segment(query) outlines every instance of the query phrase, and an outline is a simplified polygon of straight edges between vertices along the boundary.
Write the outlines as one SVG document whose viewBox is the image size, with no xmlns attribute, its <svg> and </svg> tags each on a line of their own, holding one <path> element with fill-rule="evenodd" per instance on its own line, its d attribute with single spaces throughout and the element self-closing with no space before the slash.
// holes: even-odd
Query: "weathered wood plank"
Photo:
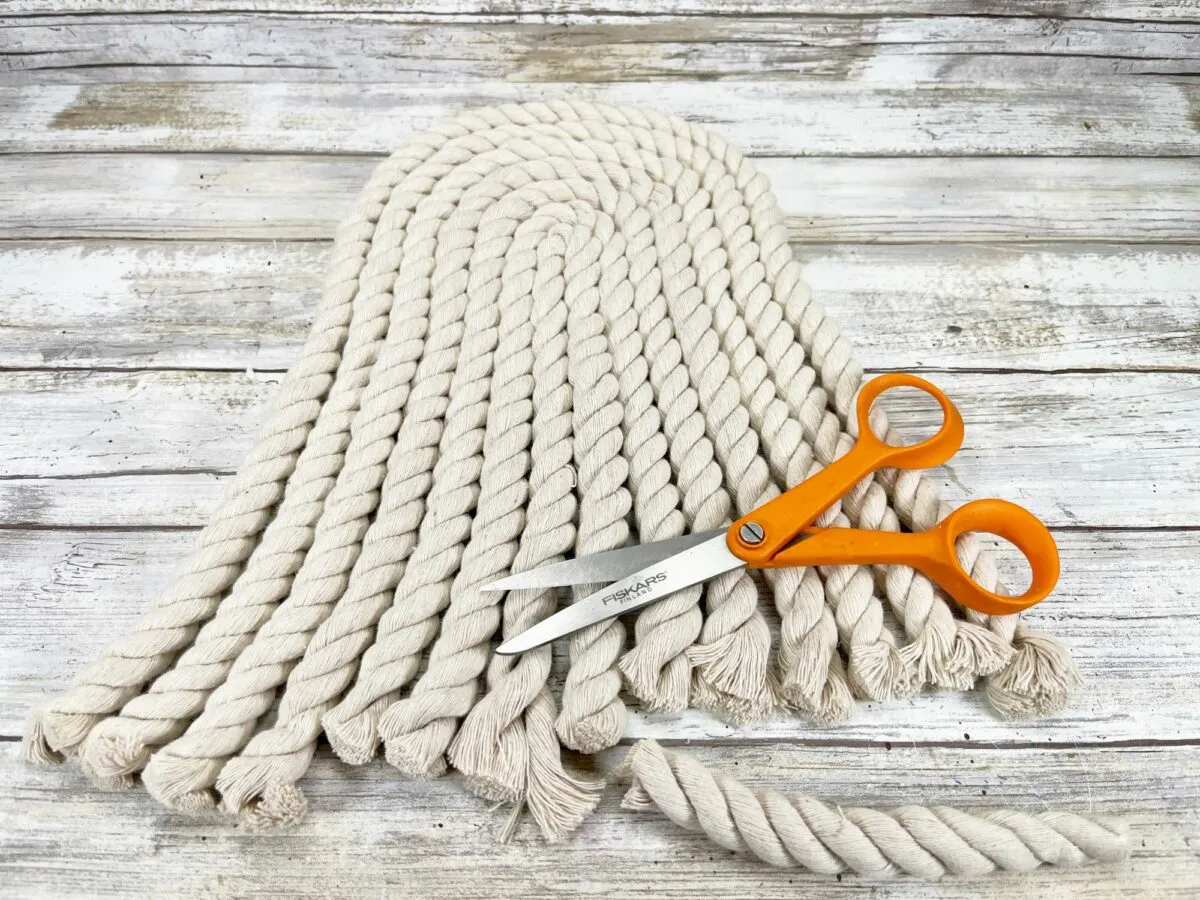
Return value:
<svg viewBox="0 0 1200 900">
<path fill-rule="evenodd" d="M 206 471 L 229 469 L 251 440 L 254 427 L 262 420 L 278 375 L 173 371 L 134 374 L 97 372 L 0 373 L 0 393 L 6 414 L 0 433 L 0 453 L 5 477 L 74 476 L 147 471 Z"/>
<path fill-rule="evenodd" d="M 529 82 L 564 81 L 584 83 L 654 79 L 761 79 L 768 72 L 772 80 L 826 78 L 910 84 L 926 81 L 1001 82 L 1104 78 L 1116 75 L 1195 76 L 1200 70 L 1195 41 L 1200 25 L 1181 22 L 1135 23 L 1097 19 L 1052 19 L 963 16 L 743 16 L 722 10 L 720 15 L 589 15 L 548 18 L 539 14 L 495 17 L 479 23 L 456 15 L 423 14 L 418 17 L 278 14 L 268 17 L 232 11 L 217 15 L 139 15 L 14 20 L 5 31 L 9 54 L 0 66 L 0 81 L 11 84 L 158 81 L 390 81 L 487 80 Z"/>
<path fill-rule="evenodd" d="M 564 844 L 547 846 L 527 821 L 509 844 L 495 838 L 507 812 L 469 794 L 457 776 L 425 783 L 405 780 L 381 762 L 353 769 L 320 754 L 303 783 L 311 808 L 306 821 L 285 833 L 249 834 L 223 821 L 199 822 L 165 811 L 140 790 L 118 795 L 99 793 L 74 769 L 34 769 L 23 764 L 14 745 L 0 745 L 0 867 L 13 897 L 233 896 L 295 897 L 442 896 L 451 882 L 454 896 L 479 900 L 517 896 L 593 897 L 617 882 L 628 897 L 693 898 L 699 884 L 711 896 L 839 898 L 856 891 L 884 900 L 925 898 L 1020 900 L 1035 896 L 1070 897 L 1189 898 L 1200 885 L 1200 863 L 1192 850 L 1200 836 L 1195 809 L 1200 802 L 1200 752 L 1195 747 L 1001 751 L 985 748 L 835 748 L 770 742 L 761 746 L 688 748 L 710 768 L 755 785 L 811 794 L 841 804 L 892 807 L 909 803 L 943 803 L 969 808 L 1058 808 L 1122 817 L 1130 823 L 1133 857 L 1124 863 L 976 879 L 948 878 L 936 886 L 903 878 L 886 882 L 816 876 L 769 867 L 716 848 L 700 835 L 684 832 L 656 813 L 620 809 L 621 785 L 610 786 L 598 810 Z M 597 768 L 609 772 L 626 752 L 621 747 L 600 755 Z"/>
<path fill-rule="evenodd" d="M 935 379 L 958 403 L 967 424 L 967 442 L 951 465 L 935 473 L 952 500 L 1000 495 L 1027 504 L 1051 524 L 1069 526 L 1144 527 L 1200 525 L 1200 376 L 1188 373 L 1073 374 L 1061 375 L 946 372 Z M 55 523 L 67 508 L 75 477 L 191 472 L 203 476 L 235 470 L 263 417 L 280 376 L 237 372 L 150 371 L 138 372 L 16 372 L 0 373 L 0 403 L 6 411 L 0 429 L 0 479 L 46 478 L 32 501 L 21 497 L 22 481 L 9 483 L 13 524 L 35 524 L 39 508 Z M 886 402 L 897 426 L 914 434 L 933 432 L 937 418 L 923 403 L 903 394 Z M 108 512 L 104 521 L 128 522 L 132 513 Z M 114 486 L 111 502 L 114 511 L 125 501 Z M 129 500 L 135 510 L 148 500 L 143 496 Z"/>
<path fill-rule="evenodd" d="M 1170 0 L 1143 2 L 1136 0 L 1064 0 L 1050 6 L 1043 0 L 832 0 L 680 0 L 671 5 L 676 15 L 862 16 L 867 15 L 965 15 L 1001 18 L 1024 16 L 1044 20 L 1050 27 L 1062 19 L 1109 19 L 1128 22 L 1187 21 L 1197 18 L 1192 0 Z M 437 16 L 454 16 L 462 20 L 487 22 L 519 15 L 596 15 L 648 16 L 645 0 L 536 0 L 491 0 L 485 6 L 471 0 L 432 0 L 417 5 L 409 0 L 241 0 L 237 5 L 239 12 L 279 12 L 320 15 L 366 13 L 420 21 Z M 10 0 L 5 12 L 11 15 L 132 14 L 196 12 L 226 14 L 231 10 L 227 0 Z"/>
<path fill-rule="evenodd" d="M 1062 245 L 1050 247 L 975 245 L 797 246 L 804 277 L 859 350 L 860 358 L 873 366 L 888 368 L 1035 368 L 1053 370 L 1077 368 L 1200 368 L 1200 256 L 1184 246 Z"/>
<path fill-rule="evenodd" d="M 220 471 L 170 473 L 170 472 L 76 478 L 56 478 L 0 479 L 0 527 L 49 529 L 70 528 L 98 529 L 139 528 L 196 529 L 206 523 L 233 477 L 231 472 Z"/>
<path fill-rule="evenodd" d="M 1025 246 L 877 244 L 798 246 L 805 278 L 856 345 L 860 357 L 875 368 L 1200 369 L 1200 247 L 1177 245 L 1073 245 Z M 319 293 L 329 248 L 320 242 L 239 243 L 141 242 L 12 242 L 0 247 L 0 367 L 115 368 L 286 369 L 298 353 Z M 873 327 L 886 317 L 887 328 Z"/>
<path fill-rule="evenodd" d="M 1141 740 L 1200 741 L 1200 687 L 1193 675 L 1200 634 L 1195 624 L 1200 610 L 1193 587 L 1200 573 L 1193 532 L 1064 532 L 1058 535 L 1063 562 L 1063 580 L 1052 598 L 1025 615 L 1028 621 L 1067 642 L 1088 683 L 1069 710 L 1052 719 L 1022 724 L 998 721 L 980 695 L 933 691 L 903 703 L 861 703 L 858 716 L 849 723 L 825 729 L 785 715 L 749 730 L 733 728 L 695 709 L 676 716 L 637 714 L 628 727 L 629 736 L 737 741 L 747 737 L 848 739 L 885 741 L 1094 742 Z M 66 687 L 72 677 L 129 627 L 167 582 L 178 560 L 193 545 L 195 534 L 175 532 L 0 531 L 0 735 L 17 735 L 30 707 Z"/>
<path fill-rule="evenodd" d="M 141 367 L 286 369 L 294 360 L 306 336 L 321 289 L 330 246 L 323 242 L 249 243 L 52 242 L 54 243 L 0 243 L 0 367 Z"/>
<path fill-rule="evenodd" d="M 1062 19 L 1110 19 L 1129 22 L 1188 21 L 1196 18 L 1192 0 L 1150 0 L 1062 0 L 1049 6 L 1044 0 L 679 0 L 671 5 L 676 15 L 860 16 L 865 15 L 965 15 L 1001 18 L 1024 16 L 1044 20 L 1050 27 Z M 418 4 L 405 0 L 240 0 L 236 8 L 243 12 L 275 12 L 327 14 L 370 13 L 420 21 L 436 16 L 453 16 L 466 21 L 488 21 L 521 15 L 623 15 L 643 17 L 649 15 L 644 0 L 536 0 L 492 0 L 483 6 L 473 0 L 431 0 Z M 227 0 L 10 0 L 5 12 L 16 15 L 208 12 L 224 14 L 231 11 Z"/>
<path fill-rule="evenodd" d="M 1021 82 L 1019 70 L 987 83 L 936 82 L 917 90 L 897 84 L 834 80 L 713 82 L 518 85 L 502 81 L 427 84 L 251 83 L 189 83 L 178 80 L 113 84 L 0 86 L 0 150 L 15 152 L 146 150 L 299 153 L 387 153 L 436 122 L 481 105 L 561 98 L 643 106 L 722 129 L 751 155 L 1043 155 L 1154 156 L 1193 155 L 1200 151 L 1200 135 L 1195 126 L 1200 86 L 1143 79 L 1111 82 L 1104 91 L 1059 80 Z"/>
<path fill-rule="evenodd" d="M 1073 159 L 1003 158 L 905 159 L 763 158 L 758 165 L 771 181 L 793 238 L 800 242 L 1065 240 L 1147 242 L 1194 242 L 1200 207 L 1200 159 Z M 374 158 L 157 154 L 33 155 L 0 156 L 0 238 L 126 237 L 188 239 L 327 239 L 376 164 Z"/>
</svg>

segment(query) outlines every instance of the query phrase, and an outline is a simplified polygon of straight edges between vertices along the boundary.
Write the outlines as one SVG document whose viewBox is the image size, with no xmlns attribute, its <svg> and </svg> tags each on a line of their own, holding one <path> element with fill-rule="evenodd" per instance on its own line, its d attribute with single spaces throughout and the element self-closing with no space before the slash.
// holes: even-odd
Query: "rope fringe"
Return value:
<svg viewBox="0 0 1200 900">
<path fill-rule="evenodd" d="M 515 635 L 555 610 L 555 591 L 482 592 L 488 580 L 572 556 L 722 527 L 837 460 L 855 441 L 853 402 L 863 374 L 847 342 L 804 285 L 768 181 L 724 139 L 677 119 L 642 110 L 557 101 L 479 109 L 436 127 L 381 163 L 340 229 L 312 331 L 253 450 L 174 581 L 128 634 L 28 721 L 25 756 L 38 764 L 74 757 L 99 785 L 114 788 L 140 780 L 160 803 L 191 815 L 238 815 L 249 828 L 271 828 L 299 821 L 308 806 L 299 787 L 322 733 L 346 763 L 365 764 L 382 742 L 388 762 L 412 778 L 458 769 L 477 795 L 514 806 L 505 836 L 526 810 L 548 840 L 560 840 L 593 811 L 603 787 L 563 768 L 562 745 L 589 754 L 617 744 L 626 729 L 626 687 L 644 711 L 675 713 L 693 705 L 747 726 L 782 708 L 828 725 L 851 717 L 856 700 L 905 698 L 926 685 L 966 689 L 982 677 L 990 704 L 1006 718 L 1058 711 L 1080 679 L 1063 646 L 1016 623 L 960 611 L 923 576 L 908 568 L 844 566 L 727 574 L 642 610 L 631 623 L 603 622 L 572 636 L 560 705 L 550 693 L 551 648 L 507 660 L 491 653 L 494 638 Z M 660 807 L 673 820 L 777 865 L 927 877 L 1117 857 L 1121 835 L 1078 817 L 905 808 L 887 814 L 751 793 L 645 741 L 631 752 L 628 808 Z M 922 473 L 885 471 L 865 480 L 823 516 L 822 524 L 889 530 L 928 529 L 950 511 Z M 963 564 L 983 586 L 1000 591 L 994 558 L 970 535 L 958 545 Z M 776 655 L 762 602 L 772 602 L 781 622 Z M 873 411 L 875 431 L 891 435 L 885 413 Z"/>
</svg>

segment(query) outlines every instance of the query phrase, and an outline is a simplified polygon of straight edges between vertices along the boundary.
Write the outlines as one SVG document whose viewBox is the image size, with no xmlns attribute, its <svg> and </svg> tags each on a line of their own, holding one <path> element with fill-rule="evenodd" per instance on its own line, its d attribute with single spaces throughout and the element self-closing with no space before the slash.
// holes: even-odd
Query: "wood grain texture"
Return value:
<svg viewBox="0 0 1200 900">
<path fill-rule="evenodd" d="M 232 481 L 232 471 L 141 472 L 127 475 L 118 474 L 83 477 L 0 478 L 0 529 L 10 530 L 79 528 L 96 531 L 116 529 L 199 529 L 204 525 Z"/>
<path fill-rule="evenodd" d="M 875 368 L 1063 370 L 1200 370 L 1200 248 L 1194 245 L 1143 246 L 1067 244 L 1032 246 L 862 244 L 796 246 L 804 277 L 859 350 Z M 8 242 L 0 245 L 0 368 L 146 368 L 286 370 L 306 337 L 311 312 L 320 290 L 330 245 L 320 242 L 80 242 Z"/>
<path fill-rule="evenodd" d="M 607 82 L 636 80 L 759 79 L 768 71 L 772 80 L 846 79 L 889 83 L 1078 80 L 1126 75 L 1189 77 L 1200 73 L 1199 25 L 1185 22 L 1136 23 L 1090 19 L 961 16 L 841 15 L 774 16 L 721 10 L 719 15 L 613 15 L 592 13 L 548 19 L 542 14 L 489 17 L 483 21 L 434 13 L 367 15 L 282 14 L 266 17 L 230 11 L 217 15 L 88 16 L 68 21 L 18 19 L 5 31 L 13 51 L 0 75 L 6 83 L 123 83 L 143 80 L 409 82 L 456 80 Z"/>
<path fill-rule="evenodd" d="M 1069 752 L 986 748 L 843 748 L 768 742 L 738 748 L 699 746 L 686 748 L 712 768 L 759 786 L 814 794 L 828 801 L 893 807 L 918 800 L 972 808 L 1063 808 L 1103 815 L 1127 815 L 1134 857 L 1124 864 L 975 879 L 948 878 L 938 884 L 811 876 L 739 858 L 655 814 L 620 809 L 621 786 L 610 786 L 599 809 L 566 843 L 547 849 L 527 822 L 508 845 L 494 838 L 507 813 L 467 793 L 457 777 L 423 783 L 407 781 L 381 762 L 353 769 L 321 755 L 302 783 L 314 811 L 305 823 L 283 834 L 248 834 L 222 822 L 198 823 L 165 811 L 140 791 L 117 795 L 99 793 L 75 770 L 30 770 L 17 759 L 16 746 L 0 744 L 0 793 L 13 801 L 0 808 L 0 870 L 20 897 L 173 896 L 329 897 L 331 891 L 346 896 L 444 897 L 453 884 L 453 896 L 471 900 L 532 896 L 593 897 L 620 883 L 622 897 L 693 898 L 701 887 L 706 895 L 746 898 L 870 896 L 879 900 L 934 896 L 956 900 L 1024 900 L 1029 897 L 1189 898 L 1200 874 L 1194 847 L 1199 838 L 1200 754 L 1195 747 L 1079 749 Z M 608 772 L 625 753 L 621 747 L 600 755 L 596 768 Z M 1131 810 L 1124 799 L 1130 792 L 1145 799 Z"/>
<path fill-rule="evenodd" d="M 331 244 L 325 242 L 227 243 L 86 241 L 75 243 L 0 243 L 0 368 L 24 367 L 77 368 L 287 369 L 301 350 L 320 291 Z"/>
<path fill-rule="evenodd" d="M 504 81 L 460 82 L 439 78 L 432 83 L 233 83 L 184 81 L 178 72 L 153 82 L 0 86 L 0 150 L 15 152 L 162 150 L 186 152 L 387 153 L 442 119 L 479 105 L 564 98 L 653 107 L 735 136 L 744 153 L 776 156 L 999 155 L 1166 156 L 1195 154 L 1200 148 L 1196 119 L 1200 103 L 1200 85 L 1144 77 L 1112 79 L 1101 93 L 1088 86 L 1055 80 L 1021 80 L 1019 71 L 985 82 L 930 82 L 915 90 L 892 79 L 712 82 L 697 92 L 694 82 L 657 82 L 516 84 Z"/>
<path fill-rule="evenodd" d="M 865 16 L 870 15 L 968 15 L 995 18 L 1030 17 L 1051 23 L 1072 19 L 1107 19 L 1126 22 L 1187 22 L 1197 19 L 1193 0 L 1056 0 L 1052 4 L 1042 0 L 679 0 L 670 6 L 677 15 Z M 239 11 L 338 14 L 361 13 L 387 14 L 415 19 L 453 15 L 464 21 L 488 20 L 519 15 L 610 14 L 639 17 L 648 15 L 645 0 L 489 0 L 484 3 L 460 0 L 241 0 L 236 5 Z M 229 0 L 9 0 L 6 12 L 23 15 L 65 14 L 164 13 L 198 12 L 224 14 L 231 10 Z"/>
<path fill-rule="evenodd" d="M 760 159 L 757 164 L 773 185 L 792 238 L 798 242 L 1108 240 L 1131 242 L 1192 242 L 1200 215 L 1200 159 L 1004 158 Z M 327 239 L 378 161 L 374 158 L 253 155 L 107 154 L 33 155 L 0 156 L 0 238 L 38 239 L 84 237 L 252 240 Z"/>
<path fill-rule="evenodd" d="M 973 740 L 1006 745 L 1159 741 L 1200 741 L 1200 685 L 1194 677 L 1200 634 L 1193 624 L 1200 609 L 1193 586 L 1200 575 L 1193 532 L 1069 531 L 1059 533 L 1064 578 L 1052 599 L 1025 614 L 1028 621 L 1067 642 L 1088 683 L 1069 709 L 1056 717 L 1024 723 L 1001 722 L 978 693 L 928 692 L 910 700 L 891 703 L 861 703 L 857 716 L 848 723 L 826 729 L 785 715 L 745 732 L 694 709 L 677 716 L 637 714 L 627 727 L 627 737 L 721 740 L 733 746 L 748 738 L 846 740 L 876 742 L 957 742 Z M 128 629 L 166 583 L 175 564 L 195 539 L 194 534 L 168 531 L 0 531 L 0 735 L 18 735 L 30 707 L 67 686 L 71 677 Z"/>
</svg>

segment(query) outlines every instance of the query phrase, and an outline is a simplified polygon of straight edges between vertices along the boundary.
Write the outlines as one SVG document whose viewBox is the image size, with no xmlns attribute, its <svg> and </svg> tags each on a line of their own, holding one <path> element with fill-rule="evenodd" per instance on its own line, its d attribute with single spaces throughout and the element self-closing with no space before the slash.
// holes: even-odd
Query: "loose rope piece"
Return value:
<svg viewBox="0 0 1200 900">
<path fill-rule="evenodd" d="M 634 745 L 621 770 L 632 783 L 621 805 L 632 810 L 660 809 L 669 819 L 688 830 L 701 831 L 721 847 L 754 856 L 776 867 L 799 868 L 830 875 L 846 872 L 876 878 L 905 874 L 932 880 L 947 874 L 977 876 L 1000 871 L 1029 872 L 1042 865 L 1075 866 L 1094 861 L 1113 862 L 1126 858 L 1129 851 L 1128 830 L 1122 823 L 1057 812 L 1028 813 L 999 809 L 974 814 L 952 808 L 907 806 L 888 811 L 854 807 L 833 807 L 807 796 L 787 798 L 773 791 L 755 792 L 732 778 L 712 773 L 691 756 L 662 748 L 654 741 L 641 741 Z"/>
<path fill-rule="evenodd" d="M 29 720 L 26 755 L 42 763 L 73 757 L 104 787 L 131 785 L 136 773 L 161 803 L 188 813 L 220 808 L 260 827 L 296 821 L 305 811 L 300 781 L 323 733 L 344 761 L 362 765 L 378 751 L 406 775 L 428 778 L 455 766 L 483 797 L 526 807 L 550 840 L 564 836 L 594 808 L 601 785 L 571 776 L 561 765 L 561 745 L 592 754 L 621 740 L 631 696 L 644 711 L 676 712 L 695 705 L 741 725 L 782 708 L 828 725 L 850 717 L 857 697 L 888 701 L 930 685 L 966 689 L 983 677 L 988 701 L 1004 717 L 1039 715 L 1060 709 L 1079 676 L 1061 644 L 1016 622 L 962 611 L 925 577 L 906 567 L 839 566 L 731 573 L 646 607 L 631 622 L 602 622 L 573 636 L 560 701 L 549 691 L 550 648 L 507 660 L 491 652 L 494 640 L 518 633 L 556 608 L 555 592 L 488 593 L 480 586 L 501 575 L 579 554 L 721 527 L 837 460 L 855 441 L 853 402 L 863 374 L 843 336 L 804 285 L 768 182 L 735 148 L 697 126 L 648 111 L 559 101 L 480 109 L 435 128 L 381 163 L 336 236 L 330 273 L 307 343 L 280 388 L 275 411 L 174 582 L 127 635 Z M 882 471 L 864 481 L 823 515 L 822 524 L 890 530 L 929 528 L 951 511 L 922 473 Z M 1000 590 L 994 558 L 969 535 L 958 546 L 964 564 L 985 588 Z M 871 416 L 876 432 L 898 441 L 879 408 Z M 777 653 L 762 602 L 779 617 Z M 959 836 L 973 846 L 990 838 L 982 826 Z"/>
</svg>

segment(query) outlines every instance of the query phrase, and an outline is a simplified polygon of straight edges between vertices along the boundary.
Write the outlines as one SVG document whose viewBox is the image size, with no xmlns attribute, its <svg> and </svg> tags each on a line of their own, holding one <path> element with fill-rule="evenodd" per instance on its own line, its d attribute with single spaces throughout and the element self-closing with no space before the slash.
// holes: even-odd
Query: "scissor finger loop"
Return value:
<svg viewBox="0 0 1200 900">
<path fill-rule="evenodd" d="M 908 373 L 890 373 L 876 377 L 863 386 L 856 401 L 860 438 L 847 453 L 816 474 L 735 522 L 729 532 L 729 550 L 752 566 L 766 566 L 824 511 L 866 477 L 881 468 L 929 468 L 950 460 L 960 447 L 964 436 L 962 416 L 947 396 L 928 381 Z M 916 388 L 934 397 L 943 412 L 942 427 L 932 437 L 912 446 L 893 446 L 883 441 L 871 430 L 869 418 L 872 405 L 886 391 L 902 387 Z"/>
</svg>

